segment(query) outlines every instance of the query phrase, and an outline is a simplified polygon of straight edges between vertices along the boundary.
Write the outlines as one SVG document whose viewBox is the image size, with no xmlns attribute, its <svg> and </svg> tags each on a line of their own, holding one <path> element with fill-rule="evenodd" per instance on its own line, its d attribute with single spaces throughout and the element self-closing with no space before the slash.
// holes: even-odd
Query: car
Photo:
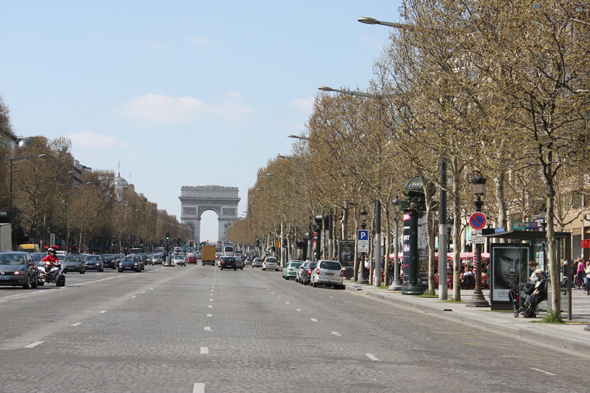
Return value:
<svg viewBox="0 0 590 393">
<path fill-rule="evenodd" d="M 330 285 L 337 289 L 345 289 L 345 285 L 343 283 L 343 269 L 339 261 L 319 260 L 314 268 L 311 272 L 310 286 L 315 287 L 321 284 Z"/>
<path fill-rule="evenodd" d="M 175 265 L 184 266 L 186 266 L 186 262 L 184 259 L 184 257 L 179 254 L 174 256 L 173 255 L 173 260 Z"/>
<path fill-rule="evenodd" d="M 163 255 L 160 253 L 154 253 L 152 257 L 152 263 L 153 265 L 158 264 L 162 264 L 163 259 Z"/>
<path fill-rule="evenodd" d="M 254 258 L 252 262 L 252 268 L 257 267 L 262 267 L 263 262 L 261 258 Z"/>
<path fill-rule="evenodd" d="M 135 254 L 140 258 L 142 265 L 142 270 L 145 269 L 145 266 L 148 262 L 149 264 L 147 254 L 143 253 L 138 253 L 140 254 Z"/>
<path fill-rule="evenodd" d="M 233 270 L 237 270 L 236 259 L 236 258 L 232 256 L 222 255 L 219 259 L 219 267 L 222 271 L 225 267 L 225 269 L 229 269 L 233 268 Z"/>
<path fill-rule="evenodd" d="M 187 255 L 187 264 L 188 264 L 192 263 L 197 264 L 197 258 L 195 254 L 194 253 L 190 253 L 188 254 Z"/>
<path fill-rule="evenodd" d="M 37 267 L 28 252 L 0 252 L 0 285 L 11 286 L 21 286 L 25 289 L 36 288 L 39 281 L 39 272 Z"/>
<path fill-rule="evenodd" d="M 287 280 L 291 278 L 295 278 L 296 276 L 297 271 L 299 267 L 302 263 L 302 261 L 289 261 L 283 269 L 283 278 Z"/>
<path fill-rule="evenodd" d="M 252 264 L 252 259 L 253 258 L 247 257 L 245 261 L 245 265 Z"/>
<path fill-rule="evenodd" d="M 96 270 L 100 272 L 104 272 L 104 263 L 100 255 L 84 255 L 84 260 L 86 264 L 86 269 L 89 270 Z"/>
<path fill-rule="evenodd" d="M 305 261 L 303 270 L 300 274 L 300 277 L 299 282 L 304 285 L 310 284 L 311 276 L 311 274 L 316 265 L 315 263 L 311 262 L 306 262 Z"/>
<path fill-rule="evenodd" d="M 115 254 L 102 254 L 101 256 L 103 261 L 103 265 L 104 267 L 108 267 L 113 269 L 117 269 L 117 264 L 119 260 Z"/>
<path fill-rule="evenodd" d="M 61 262 L 62 262 L 64 268 L 64 272 L 78 272 L 81 274 L 85 274 L 86 270 L 86 265 L 83 256 L 79 254 L 70 254 L 65 257 Z"/>
<path fill-rule="evenodd" d="M 118 268 L 118 272 L 123 272 L 126 270 L 133 270 L 137 272 L 141 272 L 142 271 L 141 266 L 141 261 L 140 257 L 134 255 L 130 255 L 125 257 L 119 262 Z"/>
<path fill-rule="evenodd" d="M 263 262 L 261 267 L 264 272 L 267 269 L 274 269 L 275 271 L 279 271 L 279 267 L 277 259 L 273 257 L 266 257 Z"/>
<path fill-rule="evenodd" d="M 236 268 L 243 270 L 244 266 L 244 263 L 240 257 L 236 256 L 235 255 L 236 264 Z"/>
</svg>

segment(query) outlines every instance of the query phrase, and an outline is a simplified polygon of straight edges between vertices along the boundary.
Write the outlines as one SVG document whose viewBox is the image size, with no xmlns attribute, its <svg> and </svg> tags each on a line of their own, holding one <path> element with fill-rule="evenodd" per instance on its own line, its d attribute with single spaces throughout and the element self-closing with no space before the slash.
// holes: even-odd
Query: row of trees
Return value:
<svg viewBox="0 0 590 393">
<path fill-rule="evenodd" d="M 47 139 L 41 136 L 29 138 L 26 144 L 14 147 L 15 136 L 11 135 L 7 106 L 0 101 L 0 112 L 5 120 L 3 132 L 0 138 L 0 152 L 2 164 L 0 171 L 0 210 L 11 215 L 14 226 L 13 237 L 14 244 L 36 242 L 43 247 L 49 244 L 51 233 L 55 234 L 57 244 L 81 252 L 101 251 L 122 252 L 129 246 L 143 244 L 146 250 L 154 246 L 166 245 L 166 233 L 173 239 L 187 239 L 191 236 L 189 228 L 179 223 L 176 218 L 135 192 L 132 187 L 115 188 L 115 176 L 112 171 L 92 170 L 75 164 L 71 151 L 71 143 L 67 138 Z"/>
<path fill-rule="evenodd" d="M 314 215 L 331 213 L 335 218 L 337 238 L 348 239 L 359 226 L 358 213 L 364 207 L 372 213 L 373 202 L 378 199 L 383 205 L 383 231 L 388 247 L 392 233 L 392 199 L 401 193 L 407 179 L 419 176 L 423 182 L 447 190 L 450 201 L 449 215 L 453 224 L 454 268 L 454 288 L 459 289 L 461 236 L 468 215 L 473 212 L 473 199 L 469 185 L 474 171 L 479 171 L 489 180 L 484 211 L 498 227 L 508 227 L 511 221 L 526 221 L 534 212 L 546 215 L 548 254 L 554 309 L 560 309 L 559 270 L 555 245 L 555 229 L 561 230 L 577 216 L 573 212 L 576 198 L 587 194 L 589 159 L 590 69 L 587 43 L 590 37 L 590 7 L 583 1 L 542 0 L 513 2 L 494 0 L 406 0 L 400 9 L 402 22 L 390 35 L 390 43 L 376 62 L 370 90 L 362 96 L 318 94 L 304 134 L 293 146 L 293 153 L 287 158 L 275 158 L 259 170 L 256 184 L 248 192 L 248 217 L 235 227 L 244 241 L 285 237 L 300 239 L 309 229 Z M 426 193 L 426 206 L 431 228 L 435 225 L 435 215 L 431 213 L 436 200 Z M 448 182 L 442 185 L 438 180 L 441 160 L 448 164 Z M 435 240 L 429 240 L 433 266 Z M 431 271 L 429 288 L 434 290 L 434 277 Z M 460 301 L 460 291 L 454 290 L 453 298 Z"/>
</svg>

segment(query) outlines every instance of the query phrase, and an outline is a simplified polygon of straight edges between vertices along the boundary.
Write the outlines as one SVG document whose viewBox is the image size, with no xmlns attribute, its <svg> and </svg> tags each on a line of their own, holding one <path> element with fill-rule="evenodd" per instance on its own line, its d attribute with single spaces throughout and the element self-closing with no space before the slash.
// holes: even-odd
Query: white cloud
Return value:
<svg viewBox="0 0 590 393">
<path fill-rule="evenodd" d="M 218 115 L 232 121 L 238 121 L 242 120 L 255 110 L 253 108 L 243 103 L 239 92 L 229 92 L 229 99 L 223 101 L 218 105 L 212 105 L 191 97 L 180 97 L 176 98 L 162 95 L 150 94 L 144 95 L 133 99 L 127 102 L 124 109 L 118 113 L 128 118 L 141 121 L 157 122 L 178 124 L 198 121 L 203 120 L 206 115 Z"/>
<path fill-rule="evenodd" d="M 115 151 L 126 156 L 133 157 L 137 154 L 134 147 L 130 144 L 113 136 L 95 133 L 84 130 L 77 133 L 68 134 L 67 137 L 71 140 L 73 149 L 83 151 L 83 155 L 87 158 L 95 157 L 102 154 L 106 151 L 110 152 Z"/>
<path fill-rule="evenodd" d="M 195 36 L 193 35 L 188 35 L 185 39 L 194 46 L 199 47 L 205 48 L 206 47 L 210 47 L 212 44 L 212 40 L 206 37 Z"/>
<path fill-rule="evenodd" d="M 311 97 L 301 98 L 291 101 L 290 105 L 298 109 L 305 111 L 311 111 L 313 108 L 314 100 L 314 96 L 309 96 Z"/>
<path fill-rule="evenodd" d="M 368 36 L 362 34 L 361 41 L 364 42 L 367 46 L 380 50 L 383 48 L 383 44 L 380 43 L 374 39 Z"/>
</svg>

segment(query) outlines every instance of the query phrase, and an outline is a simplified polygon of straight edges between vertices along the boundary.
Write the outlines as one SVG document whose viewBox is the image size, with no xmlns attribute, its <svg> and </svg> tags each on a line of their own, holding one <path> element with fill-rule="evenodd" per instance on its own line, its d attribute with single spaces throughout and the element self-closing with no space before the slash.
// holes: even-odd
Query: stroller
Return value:
<svg viewBox="0 0 590 393">
<path fill-rule="evenodd" d="M 514 317 L 517 318 L 519 317 L 520 313 L 526 313 L 531 311 L 530 309 L 531 305 L 526 296 L 521 307 L 520 300 L 521 296 L 520 286 L 516 285 L 510 289 L 508 294 L 509 300 L 512 304 L 515 311 L 514 313 Z M 525 294 L 530 295 L 534 290 L 534 283 L 530 282 L 524 286 L 524 290 Z"/>
</svg>

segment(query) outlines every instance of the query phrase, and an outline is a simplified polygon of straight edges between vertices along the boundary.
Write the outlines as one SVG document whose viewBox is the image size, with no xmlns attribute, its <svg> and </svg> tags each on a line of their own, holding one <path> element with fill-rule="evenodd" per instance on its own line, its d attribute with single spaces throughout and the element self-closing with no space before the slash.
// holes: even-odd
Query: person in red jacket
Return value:
<svg viewBox="0 0 590 393">
<path fill-rule="evenodd" d="M 41 261 L 42 262 L 50 261 L 51 263 L 51 267 L 55 267 L 58 266 L 59 259 L 58 259 L 56 255 L 56 251 L 52 248 L 49 248 L 48 251 L 48 255 L 44 257 Z"/>
</svg>

